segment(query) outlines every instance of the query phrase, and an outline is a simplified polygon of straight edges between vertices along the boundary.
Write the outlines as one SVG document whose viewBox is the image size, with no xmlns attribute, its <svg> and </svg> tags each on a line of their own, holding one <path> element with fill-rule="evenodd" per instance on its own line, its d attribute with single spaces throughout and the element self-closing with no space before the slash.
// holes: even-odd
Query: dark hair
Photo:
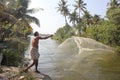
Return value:
<svg viewBox="0 0 120 80">
<path fill-rule="evenodd" d="M 37 32 L 38 31 L 34 32 L 34 36 L 38 36 L 40 34 Z"/>
</svg>

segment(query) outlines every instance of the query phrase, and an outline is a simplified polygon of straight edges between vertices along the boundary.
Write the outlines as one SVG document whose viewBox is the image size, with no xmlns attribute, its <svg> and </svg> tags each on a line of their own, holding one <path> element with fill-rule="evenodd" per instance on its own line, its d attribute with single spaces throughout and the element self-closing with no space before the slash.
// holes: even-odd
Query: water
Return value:
<svg viewBox="0 0 120 80">
<path fill-rule="evenodd" d="M 39 67 L 38 67 L 40 71 L 44 73 L 50 75 L 48 74 L 52 74 L 52 70 L 53 71 L 55 67 L 54 64 L 55 64 L 54 61 L 54 51 L 59 44 L 53 40 L 49 39 L 45 40 L 40 40 L 39 43 L 39 47 L 40 45 L 39 50 L 40 55 L 39 62 Z"/>
<path fill-rule="evenodd" d="M 50 39 L 44 40 L 40 40 L 39 45 L 40 46 L 39 51 L 40 52 L 39 65 L 38 69 L 42 72 L 48 75 L 54 80 L 119 80 L 120 78 L 120 57 L 114 53 L 113 49 L 112 48 L 97 42 L 94 40 L 87 38 L 72 37 L 72 38 L 67 39 L 66 41 L 61 44 L 60 44 L 55 41 Z"/>
</svg>

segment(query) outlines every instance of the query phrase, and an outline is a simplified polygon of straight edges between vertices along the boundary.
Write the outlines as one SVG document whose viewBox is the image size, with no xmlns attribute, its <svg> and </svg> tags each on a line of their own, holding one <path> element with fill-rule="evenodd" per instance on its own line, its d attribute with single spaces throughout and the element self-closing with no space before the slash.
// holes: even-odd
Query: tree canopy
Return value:
<svg viewBox="0 0 120 80">
<path fill-rule="evenodd" d="M 88 5 L 81 0 L 77 0 L 76 3 L 77 3 L 74 7 L 73 5 L 74 9 L 73 7 L 74 10 L 70 11 L 73 13 L 69 13 L 69 16 L 71 17 L 67 18 L 75 25 L 73 27 L 73 25 L 69 28 L 73 28 L 66 34 L 67 33 L 62 33 L 63 31 L 65 32 L 65 28 L 66 26 L 61 27 L 57 32 L 56 32 L 54 37 L 58 37 L 56 36 L 59 35 L 59 38 L 57 38 L 58 40 L 62 38 L 64 40 L 65 40 L 65 36 L 62 35 L 65 35 L 70 34 L 69 37 L 76 35 L 82 37 L 80 36 L 92 38 L 105 44 L 116 47 L 116 46 L 120 47 L 120 0 L 112 0 L 107 4 L 106 4 L 108 8 L 107 7 L 106 16 L 103 18 L 101 18 L 98 14 L 92 15 L 87 11 L 90 11 L 86 9 L 85 5 Z M 80 11 L 83 11 L 84 14 L 80 15 Z M 79 10 L 77 13 L 76 9 L 80 9 Z M 73 32 L 72 33 L 72 34 L 69 33 Z M 79 13 L 79 18 L 78 16 Z M 59 6 L 61 6 L 60 4 Z"/>
</svg>

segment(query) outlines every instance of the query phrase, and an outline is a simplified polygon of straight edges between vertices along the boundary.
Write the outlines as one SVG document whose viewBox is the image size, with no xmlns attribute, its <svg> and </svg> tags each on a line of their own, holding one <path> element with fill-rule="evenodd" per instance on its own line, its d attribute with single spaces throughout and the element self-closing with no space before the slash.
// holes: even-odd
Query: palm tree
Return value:
<svg viewBox="0 0 120 80">
<path fill-rule="evenodd" d="M 96 27 L 99 21 L 101 20 L 99 15 L 94 15 L 92 19 L 92 22 L 95 27 Z"/>
<path fill-rule="evenodd" d="M 3 22 L 7 21 L 12 22 L 16 21 L 15 22 L 17 21 L 17 18 L 11 14 L 6 11 L 7 9 L 7 8 L 1 1 L 0 4 L 0 21 Z"/>
<path fill-rule="evenodd" d="M 9 0 L 4 0 L 5 5 L 6 9 L 5 13 L 6 11 L 7 13 L 12 15 L 13 16 L 20 22 L 25 26 L 29 27 L 31 30 L 31 25 L 30 27 L 29 23 L 33 22 L 39 26 L 40 26 L 39 20 L 35 17 L 31 16 L 30 13 L 36 13 L 34 12 L 39 11 L 33 8 L 34 9 L 28 9 L 28 6 L 30 1 L 29 0 L 10 0 L 10 3 Z M 15 2 L 14 3 L 15 3 L 17 4 L 13 4 L 13 3 L 13 1 L 17 1 Z M 7 6 L 6 4 L 7 2 Z M 13 7 L 14 5 L 14 9 Z"/>
<path fill-rule="evenodd" d="M 92 22 L 91 24 L 92 20 L 92 17 L 88 11 L 87 10 L 83 12 L 86 14 L 83 15 L 82 20 L 83 24 L 87 27 L 91 26 Z"/>
<path fill-rule="evenodd" d="M 78 11 L 79 15 L 79 20 L 80 18 L 80 12 L 83 11 L 84 12 L 86 8 L 85 7 L 86 3 L 83 2 L 83 0 L 79 0 L 74 2 L 76 2 L 76 4 L 74 6 L 77 11 L 78 8 L 79 12 Z"/>
<path fill-rule="evenodd" d="M 75 28 L 76 26 L 76 22 L 78 22 L 78 15 L 76 11 L 74 9 L 74 13 L 73 11 L 69 16 L 70 22 L 72 22 Z"/>
<path fill-rule="evenodd" d="M 29 23 L 33 22 L 39 26 L 40 26 L 39 20 L 37 18 L 30 15 L 28 14 L 35 13 L 37 10 L 33 8 L 34 9 L 28 9 L 28 6 L 30 1 L 28 0 L 19 0 L 18 4 L 18 8 L 16 8 L 15 12 L 15 16 L 20 20 L 23 22 L 24 22 L 25 25 L 30 26 Z"/>
<path fill-rule="evenodd" d="M 59 1 L 57 9 L 57 11 L 61 11 L 60 12 L 64 17 L 65 15 L 65 22 L 67 25 L 67 16 L 69 13 L 67 2 L 68 1 L 62 0 L 60 1 Z"/>
<path fill-rule="evenodd" d="M 113 8 L 116 7 L 120 7 L 120 0 L 111 0 L 109 4 L 108 2 L 108 6 Z"/>
<path fill-rule="evenodd" d="M 14 23 L 15 24 L 17 21 L 18 23 L 18 19 L 14 16 L 11 14 L 7 12 L 7 8 L 1 1 L 0 3 L 0 28 L 1 26 L 0 31 L 0 35 L 1 37 L 0 42 L 3 42 L 6 34 L 8 32 L 6 30 L 2 30 L 2 26 L 6 26 L 6 25 L 11 23 L 11 25 L 12 27 Z"/>
<path fill-rule="evenodd" d="M 33 9 L 28 9 L 28 6 L 29 0 L 13 0 L 16 1 L 17 6 L 14 8 L 10 6 L 11 2 L 10 4 L 9 0 L 4 0 L 4 3 L 8 2 L 6 3 L 9 3 L 7 5 L 0 2 L 0 21 L 4 23 L 7 22 L 9 24 L 11 24 L 8 29 L 11 29 L 17 22 L 17 24 L 20 23 L 19 26 L 22 25 L 21 27 L 25 27 L 23 26 L 29 27 L 29 29 L 32 29 L 30 25 L 29 24 L 30 22 L 34 22 L 39 26 L 40 26 L 39 21 L 38 19 L 32 16 L 28 15 L 29 12 L 33 13 L 37 10 Z"/>
</svg>

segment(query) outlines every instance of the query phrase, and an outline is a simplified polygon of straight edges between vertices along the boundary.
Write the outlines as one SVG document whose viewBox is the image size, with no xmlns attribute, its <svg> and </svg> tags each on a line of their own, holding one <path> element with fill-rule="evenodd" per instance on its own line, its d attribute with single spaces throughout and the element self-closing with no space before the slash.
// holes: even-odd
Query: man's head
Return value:
<svg viewBox="0 0 120 80">
<path fill-rule="evenodd" d="M 36 30 L 36 32 L 34 32 L 34 36 L 39 36 L 39 34 Z"/>
</svg>

